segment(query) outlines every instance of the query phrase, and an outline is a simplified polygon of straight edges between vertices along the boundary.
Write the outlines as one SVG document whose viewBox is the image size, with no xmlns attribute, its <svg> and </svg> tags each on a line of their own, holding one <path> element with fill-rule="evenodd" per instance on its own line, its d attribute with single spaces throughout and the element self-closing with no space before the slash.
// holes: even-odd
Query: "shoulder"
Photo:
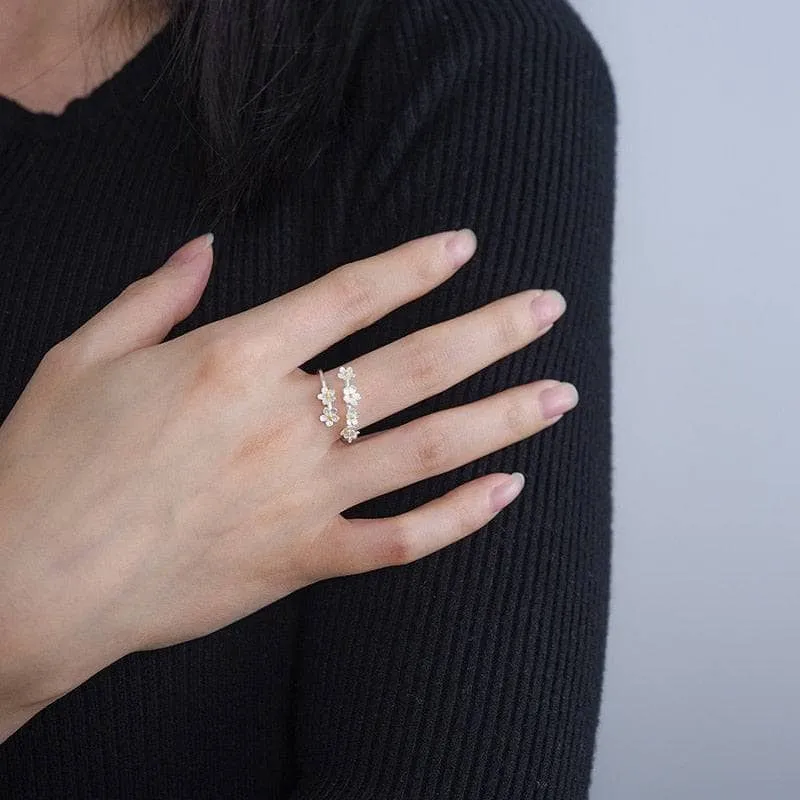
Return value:
<svg viewBox="0 0 800 800">
<path fill-rule="evenodd" d="M 603 113 L 616 117 L 616 101 L 609 66 L 597 41 L 576 11 L 564 0 L 405 0 L 398 2 L 379 2 L 374 9 L 373 24 L 362 43 L 355 76 L 356 92 L 363 92 L 371 113 L 381 116 L 381 109 L 397 111 L 398 106 L 408 106 L 410 96 L 431 104 L 444 95 L 470 88 L 479 89 L 484 97 L 495 86 L 501 86 L 506 99 L 513 97 L 513 91 L 528 93 L 538 90 L 542 101 L 547 90 L 540 81 L 593 82 L 589 94 L 596 93 Z"/>
<path fill-rule="evenodd" d="M 476 59 L 491 59 L 501 45 L 523 54 L 529 54 L 538 46 L 549 45 L 556 49 L 569 47 L 593 54 L 607 66 L 598 42 L 576 11 L 566 0 L 403 0 L 403 2 L 381 2 L 374 10 L 373 24 L 369 35 L 366 53 L 382 49 L 384 53 L 394 52 L 403 57 L 395 68 L 412 67 L 419 58 L 424 62 L 437 56 L 471 55 Z"/>
<path fill-rule="evenodd" d="M 474 36 L 504 32 L 511 36 L 534 30 L 535 26 L 544 26 L 552 30 L 557 30 L 562 34 L 585 38 L 589 41 L 595 41 L 579 15 L 566 0 L 454 0 L 404 0 L 404 3 L 382 2 L 375 9 L 376 28 L 384 31 L 391 30 L 400 34 L 396 29 L 397 22 L 403 20 L 419 31 L 438 26 L 444 33 L 457 34 L 467 32 Z M 412 33 L 407 27 L 405 34 Z"/>
</svg>

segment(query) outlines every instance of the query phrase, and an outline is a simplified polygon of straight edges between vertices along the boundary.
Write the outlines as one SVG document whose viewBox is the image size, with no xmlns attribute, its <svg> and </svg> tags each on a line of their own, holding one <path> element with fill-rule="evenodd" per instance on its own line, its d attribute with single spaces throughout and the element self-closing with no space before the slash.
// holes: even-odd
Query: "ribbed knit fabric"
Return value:
<svg viewBox="0 0 800 800">
<path fill-rule="evenodd" d="M 558 288 L 568 301 L 566 314 L 545 337 L 438 395 L 365 430 L 379 430 L 540 378 L 569 379 L 580 389 L 580 405 L 549 430 L 469 464 L 349 509 L 345 516 L 387 516 L 403 512 L 487 472 L 522 470 L 529 479 L 520 497 L 478 532 L 412 564 L 322 582 L 303 589 L 211 635 L 176 646 L 127 655 L 45 709 L 0 746 L 0 798 L 27 798 L 246 798 L 304 800 L 570 800 L 587 797 L 601 692 L 608 610 L 611 514 L 610 287 L 617 106 L 608 68 L 594 39 L 571 8 L 558 0 L 407 0 L 387 4 L 363 45 L 337 142 L 263 213 L 243 210 L 215 225 L 215 265 L 199 307 L 168 338 L 265 302 L 338 266 L 436 231 L 469 226 L 478 234 L 477 255 L 446 283 L 301 365 L 310 372 L 346 362 L 399 337 L 525 288 Z M 0 97 L 0 421 L 5 418 L 48 348 L 67 336 L 137 278 L 159 267 L 174 250 L 209 224 L 197 211 L 196 137 L 159 74 L 174 34 L 171 24 L 91 96 L 73 101 L 62 115 L 36 114 Z"/>
</svg>

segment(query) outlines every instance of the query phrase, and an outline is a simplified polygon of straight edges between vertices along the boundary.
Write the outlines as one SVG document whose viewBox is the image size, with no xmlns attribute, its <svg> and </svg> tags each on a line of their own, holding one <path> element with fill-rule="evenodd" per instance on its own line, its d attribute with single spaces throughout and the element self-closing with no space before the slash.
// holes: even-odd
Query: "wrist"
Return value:
<svg viewBox="0 0 800 800">
<path fill-rule="evenodd" d="M 15 709 L 0 709 L 0 745 L 8 739 L 38 713 L 50 703 L 38 703 Z"/>
<path fill-rule="evenodd" d="M 0 534 L 0 551 L 10 554 L 0 566 L 0 687 L 0 743 L 49 704 L 65 694 L 73 687 L 62 673 L 65 663 L 63 652 L 59 653 L 60 646 L 31 612 L 35 590 L 23 576 L 27 574 L 25 562 L 17 563 L 12 558 L 23 549 L 19 546 L 25 535 L 24 519 L 11 499 L 15 496 L 10 490 L 6 481 L 0 481 L 0 507 L 4 511 Z"/>
<path fill-rule="evenodd" d="M 63 658 L 59 658 L 53 650 L 43 651 L 30 636 L 30 630 L 23 636 L 20 631 L 12 626 L 10 620 L 0 615 L 0 640 L 4 645 L 0 654 L 0 740 L 7 737 L 49 704 L 70 691 L 71 687 L 60 672 L 63 666 Z M 13 616 L 13 603 L 6 603 L 6 611 Z"/>
<path fill-rule="evenodd" d="M 48 705 L 68 693 L 71 689 L 57 679 L 55 671 L 46 668 L 41 659 L 26 657 L 21 650 L 9 647 L 4 649 L 0 661 L 0 743 L 4 741 Z"/>
</svg>

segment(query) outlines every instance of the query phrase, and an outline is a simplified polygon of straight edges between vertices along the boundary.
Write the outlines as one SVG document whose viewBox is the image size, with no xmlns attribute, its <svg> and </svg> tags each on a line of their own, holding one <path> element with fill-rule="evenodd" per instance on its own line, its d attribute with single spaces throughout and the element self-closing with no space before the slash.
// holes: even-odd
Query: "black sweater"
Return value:
<svg viewBox="0 0 800 800">
<path fill-rule="evenodd" d="M 387 4 L 380 25 L 371 31 L 349 89 L 352 105 L 334 145 L 264 212 L 241 209 L 215 225 L 215 265 L 199 306 L 168 338 L 264 302 L 339 266 L 436 231 L 470 226 L 479 237 L 476 256 L 444 284 L 302 365 L 328 369 L 413 331 L 525 288 L 558 288 L 569 302 L 565 316 L 541 339 L 442 393 L 369 428 L 378 430 L 544 377 L 572 381 L 580 392 L 580 404 L 552 428 L 473 463 L 362 504 L 345 516 L 388 516 L 408 510 L 486 472 L 522 470 L 528 479 L 521 496 L 478 532 L 410 565 L 319 582 L 201 639 L 124 657 L 39 713 L 0 747 L 0 798 L 285 798 L 293 800 L 501 800 L 586 798 L 600 703 L 608 609 L 611 514 L 610 275 L 615 173 L 616 106 L 613 86 L 601 50 L 572 9 L 558 0 L 405 0 Z M 175 34 L 170 24 L 111 79 L 58 115 L 33 113 L 0 97 L 0 422 L 6 417 L 45 352 L 210 223 L 197 213 L 196 134 L 183 118 L 166 81 L 155 82 Z"/>
</svg>

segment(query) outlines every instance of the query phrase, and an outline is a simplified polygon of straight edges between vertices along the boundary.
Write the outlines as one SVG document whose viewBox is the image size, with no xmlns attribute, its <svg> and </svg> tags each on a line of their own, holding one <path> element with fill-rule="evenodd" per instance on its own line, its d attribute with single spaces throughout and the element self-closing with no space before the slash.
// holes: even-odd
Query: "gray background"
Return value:
<svg viewBox="0 0 800 800">
<path fill-rule="evenodd" d="M 615 80 L 620 113 L 613 309 L 614 341 L 615 512 L 611 618 L 604 695 L 591 798 L 597 800 L 796 800 L 800 797 L 800 501 L 799 366 L 800 244 L 800 8 L 788 0 L 571 0 L 605 52 Z"/>
</svg>

